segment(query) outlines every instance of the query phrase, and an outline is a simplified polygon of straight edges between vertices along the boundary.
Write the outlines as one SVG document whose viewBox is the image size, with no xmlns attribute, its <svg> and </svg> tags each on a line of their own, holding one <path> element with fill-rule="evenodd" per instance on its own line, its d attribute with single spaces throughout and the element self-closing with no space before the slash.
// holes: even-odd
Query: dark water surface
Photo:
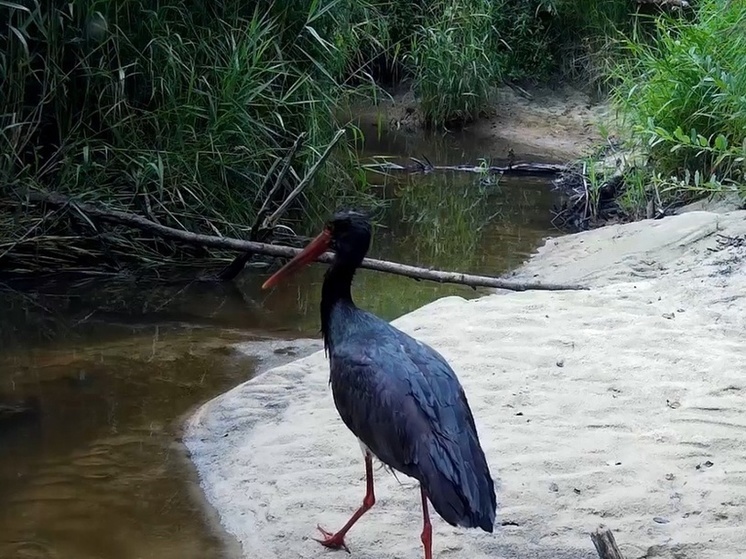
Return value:
<svg viewBox="0 0 746 559">
<path fill-rule="evenodd" d="M 182 284 L 168 286 L 121 280 L 93 280 L 76 283 L 50 283 L 12 288 L 0 285 L 0 489 L 0 558 L 206 559 L 236 555 L 231 541 L 223 536 L 200 497 L 195 478 L 178 441 L 179 421 L 195 406 L 267 368 L 310 352 L 308 337 L 317 337 L 319 289 L 324 267 L 313 266 L 270 293 L 259 291 L 267 270 L 248 270 L 234 285 Z M 390 202 L 380 216 L 383 226 L 376 229 L 371 256 L 426 266 L 497 275 L 518 265 L 553 231 L 549 211 L 553 201 L 546 180 L 503 180 L 496 185 L 467 172 L 396 178 L 372 177 Z M 390 320 L 444 295 L 478 296 L 473 289 L 411 280 L 364 270 L 359 273 L 353 292 L 358 304 Z M 468 138 L 444 140 L 405 135 L 376 139 L 374 129 L 367 129 L 365 155 L 392 155 L 397 162 L 424 154 L 435 163 L 476 163 L 487 148 Z M 254 356 L 234 349 L 236 343 L 248 343 Z"/>
</svg>

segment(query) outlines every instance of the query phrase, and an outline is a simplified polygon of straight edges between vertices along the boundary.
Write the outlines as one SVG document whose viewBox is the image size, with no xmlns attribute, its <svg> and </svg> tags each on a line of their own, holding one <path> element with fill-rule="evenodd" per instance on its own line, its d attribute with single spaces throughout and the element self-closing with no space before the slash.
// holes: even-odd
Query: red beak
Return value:
<svg viewBox="0 0 746 559">
<path fill-rule="evenodd" d="M 280 280 L 288 276 L 314 261 L 321 255 L 327 251 L 331 242 L 331 233 L 328 229 L 324 229 L 321 233 L 308 244 L 304 250 L 299 253 L 272 276 L 264 282 L 261 289 L 267 289 L 278 284 Z"/>
</svg>

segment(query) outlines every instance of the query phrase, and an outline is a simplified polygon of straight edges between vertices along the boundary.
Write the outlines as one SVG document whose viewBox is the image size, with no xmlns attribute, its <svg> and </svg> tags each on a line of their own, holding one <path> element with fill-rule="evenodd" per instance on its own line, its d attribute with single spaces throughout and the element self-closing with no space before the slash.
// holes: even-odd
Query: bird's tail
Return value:
<svg viewBox="0 0 746 559">
<path fill-rule="evenodd" d="M 451 525 L 472 528 L 480 527 L 487 532 L 493 532 L 496 513 L 496 498 L 494 485 L 485 456 L 475 433 L 468 433 L 460 440 L 446 440 L 441 437 L 433 437 L 425 444 L 420 447 L 419 458 L 420 481 L 435 509 L 442 518 Z"/>
</svg>

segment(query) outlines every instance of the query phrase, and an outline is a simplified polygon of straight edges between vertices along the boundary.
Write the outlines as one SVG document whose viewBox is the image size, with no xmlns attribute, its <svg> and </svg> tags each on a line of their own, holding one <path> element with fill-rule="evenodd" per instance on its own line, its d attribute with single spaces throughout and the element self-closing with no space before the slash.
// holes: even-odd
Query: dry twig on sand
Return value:
<svg viewBox="0 0 746 559">
<path fill-rule="evenodd" d="M 617 545 L 614 537 L 612 531 L 602 524 L 590 536 L 593 543 L 599 556 L 599 559 L 624 559 L 622 554 Z"/>
</svg>

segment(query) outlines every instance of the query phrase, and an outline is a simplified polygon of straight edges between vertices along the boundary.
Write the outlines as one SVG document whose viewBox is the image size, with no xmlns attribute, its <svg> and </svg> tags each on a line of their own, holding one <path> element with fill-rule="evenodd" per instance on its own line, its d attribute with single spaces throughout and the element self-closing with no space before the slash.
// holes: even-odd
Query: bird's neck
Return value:
<svg viewBox="0 0 746 559">
<path fill-rule="evenodd" d="M 335 340 L 333 340 L 331 320 L 334 307 L 341 304 L 346 305 L 354 309 L 355 307 L 351 294 L 351 285 L 357 266 L 348 263 L 343 261 L 337 261 L 327 270 L 322 288 L 322 293 L 320 306 L 321 316 L 321 327 L 325 350 L 329 350 Z"/>
</svg>

